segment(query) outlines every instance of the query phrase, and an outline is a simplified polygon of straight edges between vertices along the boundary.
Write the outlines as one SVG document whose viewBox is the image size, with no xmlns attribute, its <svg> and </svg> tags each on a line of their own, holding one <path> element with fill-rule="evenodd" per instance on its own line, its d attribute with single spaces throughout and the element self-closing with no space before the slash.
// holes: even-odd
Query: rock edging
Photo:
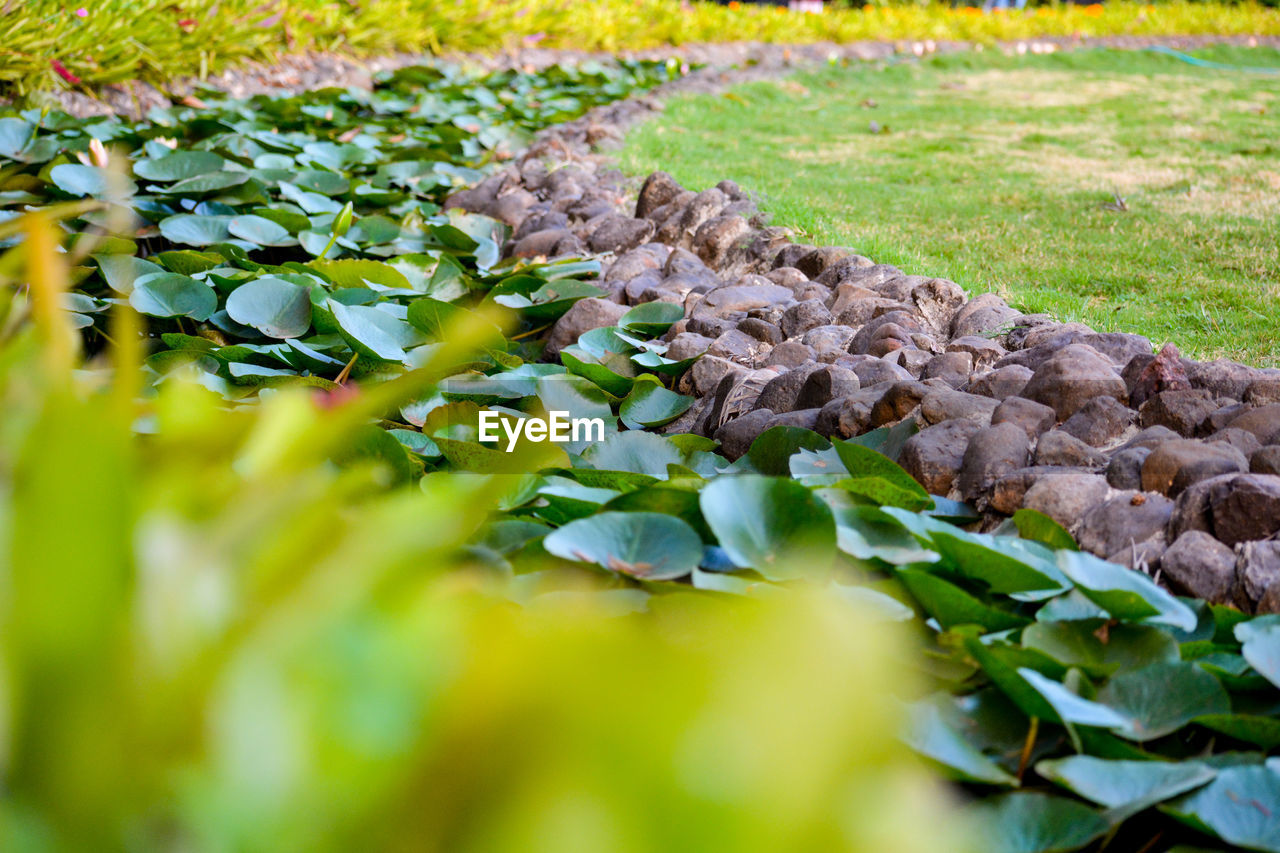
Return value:
<svg viewBox="0 0 1280 853">
<path fill-rule="evenodd" d="M 635 189 L 594 147 L 621 138 L 621 128 L 661 108 L 652 94 L 601 107 L 574 122 L 543 132 L 522 156 L 476 187 L 457 193 L 445 204 L 501 218 L 514 229 L 506 252 L 527 257 L 593 253 L 604 257 L 607 298 L 581 300 L 556 323 L 548 342 L 549 357 L 587 330 L 614 323 L 627 306 L 658 300 L 682 304 L 686 316 L 667 333 L 669 358 L 701 357 L 679 382 L 697 401 L 667 432 L 694 432 L 718 439 L 726 456 L 737 458 L 763 430 L 782 424 L 808 428 L 830 437 L 850 437 L 912 417 L 921 429 L 902 449 L 901 464 L 931 492 L 971 502 L 991 526 L 1023 506 L 1042 511 L 1069 529 L 1086 551 L 1160 576 L 1175 591 L 1257 612 L 1280 612 L 1280 370 L 1184 359 L 1170 343 L 1156 352 L 1147 337 L 1103 332 L 1040 314 L 1024 314 L 990 293 L 970 297 L 954 281 L 910 275 L 846 248 L 793 244 L 786 229 L 769 226 L 749 195 L 730 180 L 696 193 L 657 171 Z M 667 83 L 666 90 L 735 82 L 721 78 Z"/>
</svg>

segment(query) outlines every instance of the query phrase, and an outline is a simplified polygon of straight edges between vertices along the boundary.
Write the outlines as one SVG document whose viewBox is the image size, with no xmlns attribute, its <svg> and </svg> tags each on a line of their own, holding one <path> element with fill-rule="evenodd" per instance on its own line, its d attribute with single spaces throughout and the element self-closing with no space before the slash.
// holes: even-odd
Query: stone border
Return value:
<svg viewBox="0 0 1280 853">
<path fill-rule="evenodd" d="M 1091 553 L 1154 574 L 1175 591 L 1257 612 L 1280 612 L 1280 370 L 1183 359 L 1171 344 L 1159 352 L 1140 334 L 1108 333 L 1019 312 L 991 293 L 971 298 L 953 281 L 909 275 L 844 248 L 793 244 L 786 229 L 769 226 L 749 195 L 729 180 L 697 193 L 683 188 L 662 171 L 649 176 L 637 190 L 598 149 L 621 139 L 624 128 L 661 110 L 660 97 L 670 92 L 712 89 L 775 72 L 752 67 L 676 80 L 655 93 L 600 107 L 579 120 L 542 132 L 524 154 L 478 186 L 455 194 L 445 204 L 501 218 L 514 229 L 507 253 L 531 257 L 594 253 L 606 259 L 602 281 L 609 297 L 579 301 L 551 330 L 546 351 L 548 359 L 589 329 L 614 323 L 629 306 L 658 299 L 684 305 L 686 316 L 667 334 L 670 358 L 701 357 L 679 383 L 697 402 L 668 432 L 694 432 L 719 439 L 724 454 L 736 459 L 763 430 L 782 424 L 809 428 L 827 436 L 850 437 L 912 417 L 922 430 L 905 445 L 900 462 L 930 492 L 968 501 L 984 513 L 984 530 L 1025 506 L 1055 517 Z"/>
<path fill-rule="evenodd" d="M 834 59 L 865 60 L 984 48 L 967 42 L 937 42 L 929 39 L 840 43 L 822 42 L 798 45 L 740 42 L 690 44 L 616 53 L 530 48 L 491 54 L 450 54 L 437 57 L 409 52 L 365 59 L 335 54 L 284 55 L 272 64 L 250 62 L 203 80 L 193 76 L 173 81 L 165 92 L 140 80 L 100 87 L 95 97 L 78 90 L 61 90 L 49 94 L 61 109 L 75 116 L 114 114 L 138 120 L 152 108 L 165 107 L 209 89 L 239 98 L 260 94 L 286 94 L 331 87 L 371 88 L 375 73 L 426 63 L 459 63 L 492 70 L 517 68 L 531 71 L 557 64 L 624 59 L 664 60 L 674 58 L 690 65 L 706 65 L 711 76 L 729 69 L 751 67 L 773 74 L 784 73 L 799 66 L 819 64 Z M 1138 49 L 1159 45 L 1185 50 L 1212 44 L 1280 47 L 1280 36 L 1247 36 L 1192 35 L 1167 37 L 1121 36 L 1099 38 L 1050 36 L 1000 43 L 995 48 L 1010 53 L 1036 53 L 1094 47 Z"/>
</svg>

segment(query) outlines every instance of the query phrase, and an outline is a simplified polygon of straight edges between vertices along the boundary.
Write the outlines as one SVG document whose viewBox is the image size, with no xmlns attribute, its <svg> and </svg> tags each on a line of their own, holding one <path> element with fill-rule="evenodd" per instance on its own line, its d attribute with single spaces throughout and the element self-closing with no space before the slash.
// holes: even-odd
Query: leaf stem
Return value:
<svg viewBox="0 0 1280 853">
<path fill-rule="evenodd" d="M 344 385 L 349 378 L 351 372 L 359 357 L 359 352 L 354 353 L 349 361 L 335 379 L 335 384 Z"/>
<path fill-rule="evenodd" d="M 1022 781 L 1031 757 L 1036 739 L 1038 735 L 1039 717 L 1032 717 L 1030 723 L 1028 731 L 1023 747 L 1020 758 L 1018 770 L 1016 775 L 1020 784 Z"/>
</svg>

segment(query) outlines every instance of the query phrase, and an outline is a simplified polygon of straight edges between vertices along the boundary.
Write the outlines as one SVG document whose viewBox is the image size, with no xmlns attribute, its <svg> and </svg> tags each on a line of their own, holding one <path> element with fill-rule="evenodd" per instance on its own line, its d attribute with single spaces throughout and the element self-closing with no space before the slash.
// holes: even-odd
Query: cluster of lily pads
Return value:
<svg viewBox="0 0 1280 853">
<path fill-rule="evenodd" d="M 693 588 L 714 596 L 777 596 L 796 583 L 817 583 L 917 632 L 926 651 L 920 667 L 935 693 L 908 705 L 906 740 L 972 794 L 987 850 L 1029 853 L 1091 849 L 1280 849 L 1280 760 L 1267 755 L 1280 746 L 1280 616 L 1255 617 L 1171 595 L 1149 577 L 1080 552 L 1064 529 L 1029 509 L 989 534 L 966 531 L 979 517 L 969 506 L 929 494 L 895 462 L 913 422 L 842 442 L 789 426 L 770 429 L 732 464 L 704 436 L 654 434 L 693 403 L 672 388 L 693 360 L 670 360 L 659 337 L 683 314 L 680 306 L 646 303 L 543 361 L 541 334 L 578 299 L 601 294 L 591 258 L 532 263 L 501 258 L 506 227 L 487 218 L 439 209 L 442 194 L 476 179 L 534 128 L 666 77 L 666 65 L 469 77 L 433 68 L 384 76 L 373 93 L 336 91 L 156 112 L 142 125 L 30 112 L 0 119 L 0 220 L 43 205 L 65 218 L 77 285 L 67 301 L 91 351 L 107 340 L 109 307 L 125 302 L 149 319 L 149 374 L 156 383 L 179 371 L 240 406 L 274 387 L 303 383 L 337 394 L 350 383 L 391 378 L 438 360 L 460 328 L 475 345 L 451 356 L 443 381 L 386 417 L 349 458 L 382 463 L 394 483 L 475 473 L 509 477 L 499 511 L 471 547 L 472 556 L 526 589 L 590 584 L 623 607 L 645 608 L 648 597 Z M 553 410 L 604 423 L 603 436 L 507 449 L 480 436 L 482 410 L 513 422 Z"/>
</svg>

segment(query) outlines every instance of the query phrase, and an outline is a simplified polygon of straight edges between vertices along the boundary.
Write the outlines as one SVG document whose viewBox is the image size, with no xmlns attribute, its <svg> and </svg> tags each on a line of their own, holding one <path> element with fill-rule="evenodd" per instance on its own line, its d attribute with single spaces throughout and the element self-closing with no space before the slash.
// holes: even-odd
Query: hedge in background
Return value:
<svg viewBox="0 0 1280 853">
<path fill-rule="evenodd" d="M 1086 6 L 1060 5 L 1037 7 L 1024 13 L 983 15 L 975 8 L 940 5 L 872 5 L 857 9 L 830 9 L 823 15 L 790 14 L 774 6 L 692 4 L 673 0 L 592 0 L 584 3 L 541 0 L 459 0 L 443 3 L 432 0 L 344 0 L 192 0 L 179 5 L 166 0 L 84 0 L 84 7 L 55 0 L 9 0 L 0 4 L 0 95 L 13 97 L 59 87 L 92 86 L 138 79 L 161 85 L 176 76 L 203 76 L 247 60 L 269 61 L 283 53 L 331 51 L 363 56 L 396 51 L 425 52 L 491 51 L 532 46 L 614 51 L 683 43 L 750 40 L 784 43 L 900 39 L 947 39 L 986 42 L 1035 36 L 1217 34 L 1280 35 L 1280 11 L 1252 3 L 1234 4 L 1173 2 L 1157 6 L 1128 2 Z"/>
</svg>

